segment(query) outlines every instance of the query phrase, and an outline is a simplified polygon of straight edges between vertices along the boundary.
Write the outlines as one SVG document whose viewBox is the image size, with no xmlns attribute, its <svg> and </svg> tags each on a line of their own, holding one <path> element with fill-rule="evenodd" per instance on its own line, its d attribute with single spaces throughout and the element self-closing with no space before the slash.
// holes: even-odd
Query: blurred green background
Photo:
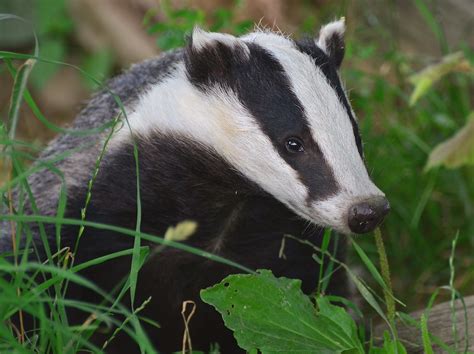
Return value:
<svg viewBox="0 0 474 354">
<path fill-rule="evenodd" d="M 360 122 L 369 171 L 378 186 L 387 194 L 393 209 L 382 228 L 390 263 L 395 294 L 413 309 L 425 306 L 434 289 L 449 282 L 449 258 L 453 240 L 458 233 L 454 262 L 456 273 L 454 286 L 464 295 L 474 294 L 474 166 L 468 163 L 448 168 L 443 166 L 425 170 L 429 154 L 440 143 L 451 137 L 465 125 L 474 106 L 473 48 L 474 44 L 474 7 L 471 0 L 336 1 L 322 0 L 247 0 L 154 1 L 150 0 L 43 0 L 39 1 L 0 0 L 0 13 L 12 13 L 30 21 L 39 38 L 40 57 L 47 59 L 74 64 L 100 79 L 105 79 L 120 72 L 131 64 L 183 44 L 185 35 L 197 24 L 211 30 L 241 34 L 257 23 L 297 36 L 305 34 L 315 35 L 322 24 L 344 15 L 347 19 L 346 56 L 342 71 L 342 76 Z M 67 125 L 96 87 L 76 70 L 59 64 L 37 63 L 29 83 L 29 89 L 45 116 L 54 123 Z M 30 27 L 19 21 L 0 21 L 0 49 L 32 54 L 34 40 Z M 38 121 L 34 114 L 24 105 L 17 136 L 42 148 L 55 134 Z M 415 85 L 409 79 L 416 73 L 439 62 L 450 53 L 459 53 L 460 57 L 439 80 L 434 80 L 442 69 L 424 75 L 426 92 L 415 102 L 409 103 Z M 0 61 L 0 113 L 5 118 L 11 93 L 12 79 Z M 372 236 L 356 238 L 376 260 L 376 254 Z M 473 144 L 474 134 L 471 130 L 461 145 Z"/>
</svg>

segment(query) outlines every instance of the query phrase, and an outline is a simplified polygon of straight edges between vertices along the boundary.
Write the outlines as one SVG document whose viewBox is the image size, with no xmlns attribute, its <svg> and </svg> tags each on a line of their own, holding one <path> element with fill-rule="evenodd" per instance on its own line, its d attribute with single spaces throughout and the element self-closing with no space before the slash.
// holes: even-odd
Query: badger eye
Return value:
<svg viewBox="0 0 474 354">
<path fill-rule="evenodd" d="M 295 137 L 290 137 L 286 142 L 286 148 L 288 152 L 293 153 L 299 153 L 304 152 L 304 147 L 303 143 L 300 139 Z"/>
</svg>

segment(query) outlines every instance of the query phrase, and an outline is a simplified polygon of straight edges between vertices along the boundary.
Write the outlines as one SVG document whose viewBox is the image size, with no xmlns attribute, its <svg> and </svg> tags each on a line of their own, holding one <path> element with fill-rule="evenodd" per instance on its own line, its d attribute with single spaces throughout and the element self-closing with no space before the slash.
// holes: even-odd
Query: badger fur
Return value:
<svg viewBox="0 0 474 354">
<path fill-rule="evenodd" d="M 127 118 L 111 139 L 92 188 L 92 196 L 87 211 L 87 220 L 134 229 L 137 221 L 136 168 L 134 154 L 134 141 L 137 146 L 141 202 L 141 231 L 162 236 L 169 226 L 185 220 L 196 220 L 198 229 L 185 243 L 226 258 L 252 269 L 270 268 L 275 275 L 301 279 L 305 293 L 313 291 L 317 282 L 318 267 L 312 258 L 312 249 L 292 239 L 286 240 L 285 257 L 278 257 L 283 235 L 290 234 L 318 245 L 324 228 L 329 227 L 343 233 L 370 231 L 380 223 L 389 208 L 384 195 L 370 180 L 364 162 L 357 122 L 339 78 L 338 70 L 344 55 L 343 20 L 328 24 L 321 29 L 319 38 L 296 41 L 276 33 L 259 30 L 239 38 L 230 35 L 194 30 L 186 48 L 166 53 L 157 58 L 135 65 L 127 72 L 111 80 L 107 90 L 98 93 L 76 118 L 72 128 L 79 130 L 97 128 L 117 117 L 121 111 L 111 91 L 123 102 Z M 182 301 L 194 300 L 198 310 L 189 325 L 194 350 L 208 350 L 211 343 L 219 343 L 223 353 L 239 352 L 237 344 L 216 311 L 199 300 L 199 291 L 239 270 L 168 246 L 149 258 L 140 272 L 136 303 L 153 296 L 141 314 L 160 323 L 161 328 L 147 327 L 148 334 L 160 352 L 179 351 L 184 327 L 180 312 Z M 63 173 L 67 191 L 66 217 L 80 219 L 88 184 L 108 132 L 100 134 L 81 136 L 67 134 L 54 139 L 38 160 L 45 161 L 67 151 L 76 151 L 56 164 Z M 109 231 L 86 227 L 75 256 L 76 264 L 102 255 L 133 247 L 133 238 Z M 48 168 L 31 176 L 29 181 L 40 213 L 55 216 L 62 180 Z M 123 257 L 80 273 L 108 291 L 129 273 L 130 258 Z M 138 345 L 123 334 L 111 343 L 110 352 L 134 352 Z M 336 271 L 328 291 L 338 295 L 346 295 L 348 287 L 344 275 Z M 61 246 L 74 247 L 78 233 L 77 227 L 62 225 Z M 68 296 L 86 301 L 100 302 L 92 293 L 71 285 Z M 45 224 L 51 248 L 56 249 L 55 226 Z M 71 311 L 70 320 L 80 324 L 88 315 Z M 0 250 L 10 250 L 9 238 L 4 235 L 0 240 Z M 344 246 L 340 243 L 335 257 L 344 258 Z"/>
</svg>

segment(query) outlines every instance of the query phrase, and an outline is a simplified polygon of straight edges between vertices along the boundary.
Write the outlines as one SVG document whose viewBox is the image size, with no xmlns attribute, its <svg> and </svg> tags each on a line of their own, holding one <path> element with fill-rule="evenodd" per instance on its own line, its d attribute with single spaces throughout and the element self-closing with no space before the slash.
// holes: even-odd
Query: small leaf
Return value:
<svg viewBox="0 0 474 354">
<path fill-rule="evenodd" d="M 452 72 L 473 72 L 474 68 L 466 58 L 463 52 L 457 52 L 446 56 L 438 63 L 427 67 L 421 71 L 411 76 L 409 80 L 415 87 L 410 99 L 410 105 L 414 105 L 422 96 L 426 94 L 430 87 L 444 76 Z"/>
<path fill-rule="evenodd" d="M 456 168 L 463 165 L 474 164 L 474 112 L 471 112 L 468 118 L 466 125 L 462 128 L 453 136 L 435 147 L 430 154 L 425 169 L 426 172 L 434 167 L 442 165 L 448 168 Z"/>
<path fill-rule="evenodd" d="M 177 224 L 175 227 L 171 226 L 168 228 L 165 234 L 164 239 L 168 241 L 182 241 L 186 240 L 196 231 L 197 227 L 197 222 L 187 220 Z"/>
<path fill-rule="evenodd" d="M 231 275 L 215 286 L 201 291 L 201 297 L 203 301 L 214 306 L 221 314 L 227 327 L 233 330 L 239 346 L 250 352 L 257 350 L 265 354 L 278 353 L 341 353 L 350 350 L 354 353 L 363 353 L 363 349 L 358 337 L 355 323 L 343 308 L 330 304 L 328 299 L 322 298 L 317 299 L 319 313 L 315 308 L 309 297 L 303 294 L 301 290 L 301 281 L 284 278 L 275 278 L 269 270 L 260 270 L 257 274 L 247 275 Z"/>
</svg>

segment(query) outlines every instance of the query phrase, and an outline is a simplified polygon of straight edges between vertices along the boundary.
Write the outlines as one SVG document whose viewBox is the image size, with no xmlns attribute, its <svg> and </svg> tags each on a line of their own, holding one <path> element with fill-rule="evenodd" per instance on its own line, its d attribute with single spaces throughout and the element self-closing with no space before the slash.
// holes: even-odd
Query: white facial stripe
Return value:
<svg viewBox="0 0 474 354">
<path fill-rule="evenodd" d="M 284 69 L 290 81 L 293 91 L 301 102 L 309 122 L 313 138 L 320 148 L 326 161 L 332 169 L 334 176 L 340 187 L 340 192 L 332 198 L 314 203 L 313 207 L 316 214 L 313 219 L 322 225 L 335 227 L 347 231 L 347 224 L 345 216 L 349 207 L 358 201 L 374 196 L 380 196 L 384 195 L 371 181 L 361 158 L 358 152 L 350 119 L 343 105 L 323 73 L 315 64 L 311 57 L 297 50 L 293 45 L 284 47 L 269 45 L 265 35 L 252 37 L 253 41 L 266 49 L 278 60 Z"/>
<path fill-rule="evenodd" d="M 178 134 L 189 137 L 216 151 L 244 175 L 267 191 L 283 203 L 304 205 L 308 192 L 306 187 L 301 183 L 296 172 L 281 158 L 268 137 L 261 130 L 255 120 L 232 93 L 217 89 L 212 92 L 202 93 L 187 80 L 184 65 L 180 65 L 173 76 L 156 85 L 142 96 L 136 106 L 136 110 L 129 115 L 129 122 L 133 132 L 145 137 L 150 136 L 155 131 L 163 133 Z M 126 126 L 114 137 L 115 145 L 129 138 L 129 130 Z"/>
</svg>

